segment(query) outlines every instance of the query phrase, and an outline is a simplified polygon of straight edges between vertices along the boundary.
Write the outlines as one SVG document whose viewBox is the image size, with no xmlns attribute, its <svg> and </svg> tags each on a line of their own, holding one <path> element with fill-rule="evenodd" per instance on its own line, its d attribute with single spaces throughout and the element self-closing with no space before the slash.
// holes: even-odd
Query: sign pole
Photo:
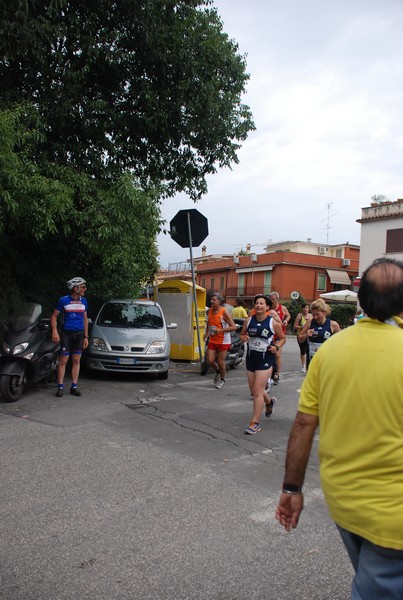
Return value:
<svg viewBox="0 0 403 600">
<path fill-rule="evenodd" d="M 191 270 L 193 289 L 193 299 L 194 305 L 197 335 L 199 354 L 199 358 L 200 364 L 202 360 L 201 345 L 200 331 L 199 327 L 198 310 L 197 303 L 196 286 L 194 268 L 192 248 L 191 216 L 189 211 L 187 212 L 187 219 L 188 231 L 189 245 L 191 266 Z"/>
</svg>

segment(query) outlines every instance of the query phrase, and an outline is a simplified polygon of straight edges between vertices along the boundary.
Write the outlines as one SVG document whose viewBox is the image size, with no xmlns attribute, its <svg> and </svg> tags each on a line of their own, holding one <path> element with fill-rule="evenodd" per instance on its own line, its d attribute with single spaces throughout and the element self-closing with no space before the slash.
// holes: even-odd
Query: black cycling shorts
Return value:
<svg viewBox="0 0 403 600">
<path fill-rule="evenodd" d="M 81 354 L 83 349 L 84 331 L 63 330 L 61 334 L 61 355 Z"/>
</svg>

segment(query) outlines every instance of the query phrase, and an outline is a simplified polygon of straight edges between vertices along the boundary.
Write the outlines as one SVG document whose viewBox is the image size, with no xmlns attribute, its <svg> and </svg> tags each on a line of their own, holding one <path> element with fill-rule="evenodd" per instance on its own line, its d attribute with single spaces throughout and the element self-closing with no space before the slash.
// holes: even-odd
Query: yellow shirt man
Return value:
<svg viewBox="0 0 403 600">
<path fill-rule="evenodd" d="M 246 310 L 243 306 L 236 306 L 231 313 L 231 317 L 234 319 L 235 318 L 247 318 L 248 314 Z"/>
<path fill-rule="evenodd" d="M 298 411 L 319 417 L 320 428 L 319 447 L 321 482 L 331 516 L 338 525 L 383 547 L 399 550 L 403 549 L 403 342 L 402 321 L 396 318 L 388 324 L 364 317 L 355 325 L 330 338 L 310 363 L 309 374 L 302 387 Z M 372 376 L 375 371 L 382 382 L 381 394 L 375 389 Z M 342 377 L 351 370 L 362 377 Z M 381 376 L 384 368 L 385 376 Z"/>
</svg>

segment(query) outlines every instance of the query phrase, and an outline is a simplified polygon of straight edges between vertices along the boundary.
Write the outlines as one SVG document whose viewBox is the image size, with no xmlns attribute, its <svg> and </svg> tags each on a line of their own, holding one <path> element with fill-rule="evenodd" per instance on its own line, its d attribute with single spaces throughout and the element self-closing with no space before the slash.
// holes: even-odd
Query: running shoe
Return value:
<svg viewBox="0 0 403 600">
<path fill-rule="evenodd" d="M 216 384 L 221 380 L 221 376 L 219 371 L 215 374 L 214 379 L 214 384 Z"/>
<path fill-rule="evenodd" d="M 81 393 L 77 387 L 71 387 L 70 390 L 70 394 L 76 396 L 81 396 Z"/>
<path fill-rule="evenodd" d="M 58 387 L 57 391 L 56 392 L 55 396 L 60 398 L 61 397 L 63 396 L 64 390 L 62 387 Z"/>
<path fill-rule="evenodd" d="M 278 385 L 278 384 L 280 381 L 280 374 L 279 376 L 276 372 L 273 377 L 273 381 L 274 385 Z"/>
<path fill-rule="evenodd" d="M 245 429 L 245 434 L 248 434 L 253 435 L 261 431 L 261 429 L 260 424 L 255 422 L 253 420 L 249 423 L 251 424 Z"/>
<path fill-rule="evenodd" d="M 222 389 L 225 385 L 225 380 L 220 379 L 216 384 L 215 387 L 218 389 Z"/>
<path fill-rule="evenodd" d="M 265 414 L 266 418 L 270 418 L 270 417 L 272 414 L 275 402 L 277 401 L 275 397 L 272 397 L 269 403 L 270 404 L 266 404 L 266 409 Z"/>
</svg>

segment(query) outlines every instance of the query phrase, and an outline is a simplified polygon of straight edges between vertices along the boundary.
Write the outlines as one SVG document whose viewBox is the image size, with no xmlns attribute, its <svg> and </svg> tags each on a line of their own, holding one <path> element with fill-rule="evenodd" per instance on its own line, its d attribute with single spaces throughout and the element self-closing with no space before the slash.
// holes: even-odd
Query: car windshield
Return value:
<svg viewBox="0 0 403 600">
<path fill-rule="evenodd" d="M 120 327 L 143 328 L 158 329 L 163 327 L 163 319 L 159 307 L 152 305 L 149 306 L 135 303 L 113 303 L 112 302 L 104 305 L 97 319 L 97 324 L 112 327 Z"/>
</svg>

